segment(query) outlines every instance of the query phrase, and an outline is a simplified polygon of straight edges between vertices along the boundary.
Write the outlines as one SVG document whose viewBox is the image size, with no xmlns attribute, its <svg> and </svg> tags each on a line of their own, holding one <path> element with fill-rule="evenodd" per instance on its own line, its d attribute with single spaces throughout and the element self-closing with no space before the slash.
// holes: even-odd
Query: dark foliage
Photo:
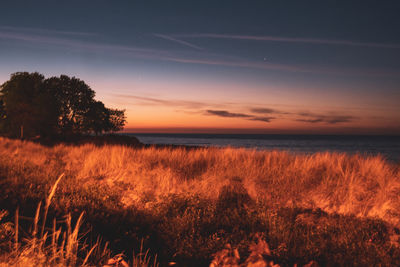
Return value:
<svg viewBox="0 0 400 267">
<path fill-rule="evenodd" d="M 125 123 L 125 112 L 121 110 L 106 108 L 103 103 L 94 99 L 95 93 L 85 82 L 77 78 L 64 75 L 57 77 L 46 78 L 38 73 L 18 72 L 11 75 L 10 79 L 0 86 L 0 131 L 10 137 L 32 138 L 53 138 L 59 136 L 67 137 L 93 133 L 97 135 L 103 133 L 114 132 L 122 129 Z"/>
</svg>

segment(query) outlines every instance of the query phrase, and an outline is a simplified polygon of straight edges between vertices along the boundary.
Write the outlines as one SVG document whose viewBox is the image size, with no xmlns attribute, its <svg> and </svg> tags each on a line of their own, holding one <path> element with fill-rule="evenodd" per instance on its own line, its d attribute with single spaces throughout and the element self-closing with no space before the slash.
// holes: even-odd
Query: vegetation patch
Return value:
<svg viewBox="0 0 400 267">
<path fill-rule="evenodd" d="M 400 266 L 399 231 L 395 213 L 388 213 L 387 207 L 378 203 L 389 203 L 394 211 L 398 200 L 395 195 L 388 193 L 396 187 L 399 180 L 398 168 L 379 158 L 368 158 L 338 154 L 294 155 L 278 152 L 262 152 L 234 149 L 220 149 L 206 148 L 187 150 L 176 148 L 131 147 L 116 145 L 97 146 L 91 143 L 78 146 L 59 145 L 51 147 L 3 138 L 0 142 L 0 201 L 1 219 L 0 228 L 2 261 L 17 260 L 23 249 L 31 249 L 33 241 L 43 247 L 32 249 L 35 253 L 25 254 L 40 266 L 43 259 L 50 260 L 54 246 L 61 252 L 62 233 L 56 243 L 51 244 L 54 225 L 68 236 L 78 226 L 74 264 L 114 265 L 118 262 L 167 265 L 175 263 L 179 266 L 223 266 L 229 263 L 233 266 L 249 266 L 257 262 L 287 266 L 313 264 L 332 266 L 348 265 L 365 266 L 377 265 Z M 186 172 L 195 167 L 193 179 L 178 177 L 175 171 L 181 168 Z M 338 197 L 364 195 L 354 204 Z M 197 164 L 199 159 L 210 160 L 205 169 Z M 63 175 L 55 190 L 53 184 Z M 45 203 L 53 191 L 50 205 Z M 17 243 L 14 235 L 17 228 L 19 232 Z M 16 209 L 18 209 L 18 228 L 16 224 Z M 362 186 L 376 188 L 369 191 Z M 65 259 L 64 266 L 71 265 Z M 314 186 L 309 186 L 312 179 Z M 44 224 L 43 236 L 41 229 Z"/>
</svg>

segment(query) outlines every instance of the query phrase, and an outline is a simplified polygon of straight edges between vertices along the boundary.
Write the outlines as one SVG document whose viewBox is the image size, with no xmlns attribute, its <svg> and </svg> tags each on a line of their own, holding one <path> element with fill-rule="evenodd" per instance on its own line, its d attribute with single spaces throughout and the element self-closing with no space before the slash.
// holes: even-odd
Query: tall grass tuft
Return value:
<svg viewBox="0 0 400 267">
<path fill-rule="evenodd" d="M 15 213 L 15 229 L 14 250 L 9 253 L 1 263 L 10 266 L 75 266 L 78 264 L 85 267 L 91 253 L 99 244 L 97 243 L 91 248 L 87 252 L 83 261 L 79 262 L 80 247 L 85 245 L 80 243 L 79 236 L 79 229 L 81 225 L 84 213 L 81 213 L 73 228 L 71 220 L 71 216 L 67 215 L 66 223 L 67 232 L 63 231 L 61 225 L 57 230 L 57 222 L 55 218 L 53 222 L 52 232 L 45 231 L 46 220 L 51 200 L 55 193 L 58 184 L 63 176 L 61 175 L 52 187 L 48 196 L 44 210 L 42 214 L 41 213 L 41 202 L 38 204 L 33 222 L 31 233 L 20 241 L 19 236 L 20 231 L 19 216 L 19 208 Z M 42 215 L 42 225 L 40 234 L 38 234 L 38 228 L 41 215 Z"/>
<path fill-rule="evenodd" d="M 51 231 L 45 231 L 48 212 L 52 199 L 54 196 L 58 185 L 64 174 L 61 174 L 51 188 L 48 195 L 44 209 L 41 209 L 41 201 L 37 206 L 30 233 L 21 240 L 20 237 L 19 208 L 17 208 L 15 213 L 14 244 L 14 250 L 5 255 L 0 255 L 0 266 L 58 266 L 62 267 L 73 266 L 88 266 L 99 265 L 105 259 L 110 258 L 110 252 L 106 243 L 101 251 L 101 240 L 98 238 L 96 242 L 90 248 L 86 243 L 82 241 L 79 231 L 83 221 L 84 212 L 81 213 L 73 226 L 71 214 L 67 214 L 64 223 L 64 228 L 54 217 Z M 152 258 L 149 254 L 149 250 L 143 251 L 143 243 L 142 241 L 139 254 L 133 254 L 133 258 L 132 267 L 157 267 L 157 257 Z M 121 258 L 122 253 L 108 260 L 108 264 L 104 266 L 120 266 L 129 267 L 130 265 Z M 89 259 L 95 251 L 96 257 L 89 264 Z M 40 219 L 42 222 L 41 230 L 38 234 Z M 0 220 L 7 214 L 2 211 Z"/>
</svg>

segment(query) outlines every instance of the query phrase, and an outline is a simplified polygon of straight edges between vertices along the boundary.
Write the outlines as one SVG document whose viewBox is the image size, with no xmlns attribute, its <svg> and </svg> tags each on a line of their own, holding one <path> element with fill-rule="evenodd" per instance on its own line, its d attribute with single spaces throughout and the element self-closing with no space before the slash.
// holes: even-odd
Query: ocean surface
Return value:
<svg viewBox="0 0 400 267">
<path fill-rule="evenodd" d="M 331 152 L 343 152 L 351 154 L 358 153 L 369 155 L 375 155 L 380 154 L 390 161 L 400 163 L 400 136 L 366 136 L 344 135 L 271 135 L 249 134 L 144 134 L 127 134 L 137 137 L 143 144 L 171 144 L 176 145 L 199 146 L 228 147 L 227 146 L 261 150 L 283 150 L 298 153 L 310 153 L 330 151 Z"/>
</svg>

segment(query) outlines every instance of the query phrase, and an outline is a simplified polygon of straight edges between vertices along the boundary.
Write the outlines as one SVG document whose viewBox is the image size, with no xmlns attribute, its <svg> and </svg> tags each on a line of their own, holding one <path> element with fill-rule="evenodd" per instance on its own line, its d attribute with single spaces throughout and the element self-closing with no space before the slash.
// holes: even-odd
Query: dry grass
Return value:
<svg viewBox="0 0 400 267">
<path fill-rule="evenodd" d="M 18 207 L 15 213 L 15 219 L 14 224 L 1 221 L 8 215 L 8 211 L 0 210 L 0 235 L 3 239 L 1 243 L 9 246 L 8 251 L 0 255 L 0 266 L 19 266 L 34 267 L 57 266 L 61 267 L 76 266 L 94 266 L 99 264 L 108 258 L 104 266 L 107 267 L 122 266 L 127 267 L 157 267 L 157 257 L 153 258 L 149 254 L 149 250 L 143 251 L 143 241 L 141 244 L 139 253 L 133 256 L 133 261 L 131 265 L 124 260 L 123 254 L 119 254 L 110 259 L 110 252 L 107 247 L 107 242 L 103 247 L 99 238 L 93 246 L 88 246 L 84 240 L 82 240 L 83 235 L 79 233 L 83 220 L 84 212 L 81 213 L 75 223 L 75 227 L 72 227 L 72 218 L 70 214 L 66 215 L 64 220 L 58 221 L 54 218 L 52 223 L 52 227 L 49 231 L 45 231 L 47 220 L 48 211 L 56 191 L 58 185 L 64 175 L 62 173 L 51 188 L 43 209 L 40 201 L 37 207 L 30 232 L 22 229 L 26 234 L 21 238 L 21 234 L 19 220 L 20 216 Z M 89 262 L 90 257 L 95 250 L 97 255 Z M 11 242 L 10 235 L 14 235 L 13 242 Z M 39 234 L 40 221 L 42 223 L 41 230 Z"/>
<path fill-rule="evenodd" d="M 144 208 L 154 205 L 161 199 L 171 194 L 196 195 L 207 199 L 216 200 L 222 187 L 239 177 L 252 199 L 278 206 L 294 206 L 308 208 L 320 208 L 324 211 L 356 215 L 362 217 L 368 216 L 381 218 L 395 225 L 400 225 L 400 165 L 391 164 L 381 157 L 365 157 L 361 155 L 350 155 L 335 153 L 319 153 L 311 155 L 298 155 L 274 151 L 256 151 L 228 148 L 221 149 L 213 148 L 203 148 L 191 150 L 180 148 L 142 148 L 138 149 L 121 146 L 104 146 L 98 147 L 89 144 L 75 147 L 59 145 L 51 148 L 43 147 L 34 143 L 11 140 L 1 138 L 0 143 L 0 164 L 8 169 L 7 176 L 26 174 L 26 167 L 37 171 L 29 174 L 54 180 L 54 175 L 64 173 L 81 184 L 104 184 L 118 191 L 125 206 L 133 205 L 137 207 Z"/>
<path fill-rule="evenodd" d="M 86 255 L 83 260 L 79 262 L 78 254 L 83 244 L 79 239 L 79 229 L 81 225 L 83 217 L 82 212 L 75 224 L 75 227 L 72 227 L 71 216 L 67 216 L 65 221 L 66 231 L 63 231 L 61 226 L 57 227 L 57 222 L 54 218 L 52 231 L 45 231 L 48 210 L 58 185 L 63 175 L 61 175 L 51 189 L 47 198 L 41 219 L 41 202 L 38 204 L 30 233 L 21 240 L 19 228 L 19 210 L 16 209 L 14 229 L 14 249 L 11 251 L 1 256 L 0 265 L 5 266 L 75 266 L 79 264 L 81 266 L 86 266 L 90 255 L 99 244 L 99 243 L 88 249 Z M 38 234 L 39 220 L 43 221 L 42 222 L 41 232 Z"/>
<path fill-rule="evenodd" d="M 91 253 L 88 261 L 112 266 L 129 262 L 135 266 L 154 266 L 158 261 L 162 266 L 174 261 L 183 266 L 202 266 L 216 259 L 219 267 L 225 259 L 237 261 L 240 266 L 246 263 L 245 259 L 260 258 L 262 253 L 254 254 L 251 248 L 257 248 L 254 235 L 262 233 L 271 250 L 267 260 L 288 267 L 296 263 L 305 264 L 315 261 L 322 264 L 347 265 L 400 264 L 400 197 L 400 165 L 388 162 L 380 156 L 372 157 L 334 153 L 321 153 L 305 155 L 274 151 L 261 151 L 227 148 L 201 148 L 197 149 L 141 147 L 134 148 L 120 145 L 97 146 L 90 144 L 75 146 L 60 145 L 48 147 L 29 142 L 0 138 L 0 188 L 3 193 L 0 197 L 0 209 L 14 210 L 18 207 L 20 216 L 8 216 L 8 223 L 0 223 L 0 236 L 8 237 L 10 220 L 17 224 L 26 217 L 32 218 L 33 226 L 14 229 L 30 233 L 29 242 L 21 242 L 22 232 L 11 237 L 15 259 L 21 260 L 22 250 L 35 259 L 38 266 L 41 260 L 57 259 L 56 262 L 84 263 L 87 253 Z M 117 255 L 113 258 L 104 256 L 104 249 L 100 249 L 97 241 L 89 241 L 82 254 L 77 247 L 86 244 L 83 240 L 79 241 L 76 232 L 81 223 L 80 214 L 86 212 L 81 230 L 85 233 L 92 229 L 95 236 L 99 235 L 110 244 L 107 256 Z M 65 237 L 46 219 L 71 214 L 64 222 Z M 76 243 L 67 250 L 76 258 L 65 260 L 66 244 Z M 132 250 L 141 252 L 129 258 L 122 258 L 119 253 L 132 256 Z M 6 255 L 2 246 L 4 242 L 0 242 L 0 255 Z M 228 242 L 232 245 L 231 249 L 223 249 Z M 71 221 L 76 221 L 77 225 L 73 230 Z M 143 246 L 152 250 L 143 252 Z M 42 200 L 45 205 L 35 206 Z"/>
</svg>

